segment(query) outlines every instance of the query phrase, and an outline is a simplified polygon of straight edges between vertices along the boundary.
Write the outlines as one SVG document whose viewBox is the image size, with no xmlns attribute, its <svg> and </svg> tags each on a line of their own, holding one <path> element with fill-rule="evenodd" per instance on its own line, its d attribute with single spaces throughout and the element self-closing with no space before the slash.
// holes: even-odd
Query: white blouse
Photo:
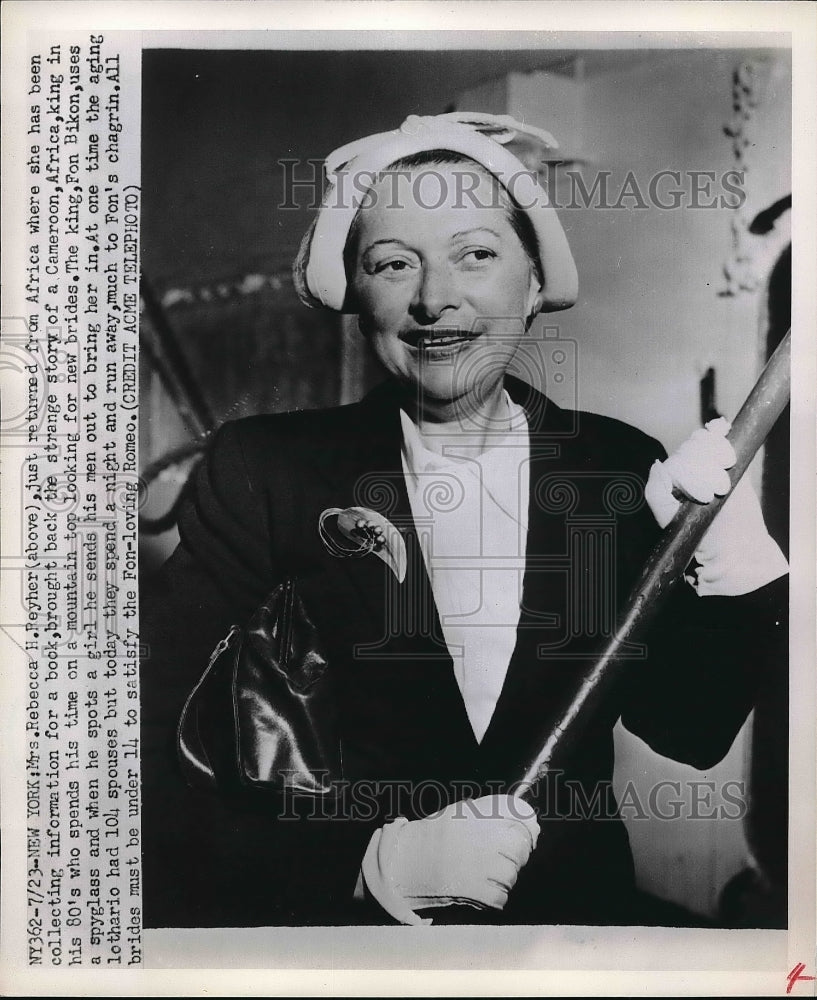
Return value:
<svg viewBox="0 0 817 1000">
<path fill-rule="evenodd" d="M 434 439 L 443 444 L 441 455 L 425 446 L 434 425 L 419 429 L 401 409 L 403 440 L 402 461 L 409 499 L 439 615 L 443 634 L 453 660 L 454 672 L 475 737 L 481 742 L 493 714 L 516 641 L 524 572 L 528 520 L 530 444 L 528 426 L 524 411 L 505 392 L 510 428 L 497 431 L 483 451 L 463 433 Z"/>
</svg>

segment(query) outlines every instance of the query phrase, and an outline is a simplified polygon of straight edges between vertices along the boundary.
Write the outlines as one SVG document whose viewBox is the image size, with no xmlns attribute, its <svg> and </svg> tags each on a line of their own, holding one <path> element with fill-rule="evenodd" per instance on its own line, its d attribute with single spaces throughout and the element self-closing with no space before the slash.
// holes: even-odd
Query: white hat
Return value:
<svg viewBox="0 0 817 1000">
<path fill-rule="evenodd" d="M 537 239 L 544 284 L 539 300 L 541 312 L 571 308 L 578 296 L 578 275 L 568 243 L 556 212 L 534 174 L 504 146 L 518 134 L 533 136 L 552 149 L 559 146 L 548 132 L 515 121 L 512 117 L 486 114 L 455 113 L 435 116 L 409 116 L 399 129 L 362 138 L 333 151 L 324 162 L 329 186 L 315 221 L 305 237 L 293 271 L 298 296 L 308 305 L 321 305 L 340 312 L 346 309 L 347 285 L 343 254 L 350 228 L 367 192 L 360 184 L 343 183 L 344 176 L 353 171 L 356 180 L 369 177 L 369 187 L 390 164 L 416 153 L 439 149 L 457 152 L 474 160 L 496 177 L 530 218 Z"/>
</svg>

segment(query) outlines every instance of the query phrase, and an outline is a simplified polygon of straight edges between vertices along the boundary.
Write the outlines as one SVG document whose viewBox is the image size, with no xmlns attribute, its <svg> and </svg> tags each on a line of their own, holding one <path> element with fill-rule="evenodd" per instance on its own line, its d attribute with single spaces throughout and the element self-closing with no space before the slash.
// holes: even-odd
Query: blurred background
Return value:
<svg viewBox="0 0 817 1000">
<path fill-rule="evenodd" d="M 561 405 L 605 413 L 641 427 L 672 449 L 707 418 L 734 415 L 770 352 L 788 328 L 790 309 L 791 60 L 786 49 L 547 50 L 319 51 L 144 50 L 142 103 L 142 270 L 140 458 L 146 489 L 140 549 L 142 575 L 153 572 L 175 546 L 174 505 L 210 431 L 224 421 L 255 413 L 327 406 L 356 400 L 381 378 L 353 320 L 301 306 L 291 285 L 290 265 L 322 189 L 319 164 L 329 151 L 362 135 L 397 127 L 407 115 L 469 110 L 507 114 L 553 132 L 561 147 L 546 161 L 530 156 L 525 165 L 540 172 L 557 205 L 580 272 L 580 299 L 575 309 L 539 318 L 519 373 Z M 623 795 L 631 785 L 644 803 L 658 781 L 714 782 L 711 812 L 726 781 L 746 782 L 750 810 L 744 819 L 632 819 L 628 824 L 641 887 L 667 922 L 784 927 L 786 919 L 787 745 L 785 663 L 724 763 L 705 774 L 662 759 L 624 731 L 617 732 L 617 786 Z M 788 419 L 785 415 L 752 470 L 772 532 L 788 551 Z"/>
</svg>

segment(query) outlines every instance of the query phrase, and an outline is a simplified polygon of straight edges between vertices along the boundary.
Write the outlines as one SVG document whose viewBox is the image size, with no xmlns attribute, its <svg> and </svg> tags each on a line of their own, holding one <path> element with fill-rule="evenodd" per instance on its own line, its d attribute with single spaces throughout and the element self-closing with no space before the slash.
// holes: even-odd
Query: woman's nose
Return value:
<svg viewBox="0 0 817 1000">
<path fill-rule="evenodd" d="M 456 281 L 449 268 L 442 263 L 424 262 L 420 279 L 410 311 L 414 319 L 422 323 L 435 323 L 447 310 L 456 310 L 461 303 Z"/>
</svg>

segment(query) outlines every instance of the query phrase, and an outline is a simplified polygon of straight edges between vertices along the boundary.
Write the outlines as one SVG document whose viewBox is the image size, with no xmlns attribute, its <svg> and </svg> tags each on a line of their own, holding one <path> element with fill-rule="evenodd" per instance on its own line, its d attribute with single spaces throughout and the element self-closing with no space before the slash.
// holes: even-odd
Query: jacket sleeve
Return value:
<svg viewBox="0 0 817 1000">
<path fill-rule="evenodd" d="M 242 448 L 241 422 L 225 424 L 214 437 L 207 454 L 198 467 L 179 520 L 180 544 L 154 578 L 142 586 L 141 619 L 142 794 L 143 798 L 143 859 L 146 926 L 241 926 L 265 924 L 330 923 L 349 920 L 348 911 L 365 848 L 375 823 L 347 822 L 338 816 L 279 820 L 280 812 L 293 811 L 270 797 L 253 801 L 231 800 L 187 787 L 177 763 L 175 733 L 183 703 L 207 664 L 213 648 L 233 624 L 242 626 L 286 571 L 272 561 L 269 499 L 250 476 Z M 366 919 L 362 904 L 358 904 L 351 919 Z"/>
<path fill-rule="evenodd" d="M 787 671 L 788 576 L 777 579 L 753 592 L 734 597 L 699 596 L 685 580 L 679 581 L 640 640 L 642 657 L 631 662 L 625 672 L 621 718 L 624 726 L 662 755 L 704 770 L 715 765 L 726 755 L 756 701 L 766 688 L 774 688 Z M 641 553 L 641 566 L 662 533 L 646 503 L 638 518 L 633 549 Z M 667 458 L 661 444 L 650 439 L 640 462 L 644 482 L 653 461 Z M 636 574 L 633 566 L 625 592 L 629 590 Z"/>
<path fill-rule="evenodd" d="M 788 646 L 788 577 L 784 577 L 741 597 L 699 597 L 684 581 L 679 584 L 643 639 L 644 659 L 632 665 L 627 674 L 622 720 L 626 728 L 641 738 L 657 752 L 703 770 L 714 766 L 725 756 L 754 705 L 766 689 L 773 690 L 786 680 Z"/>
<path fill-rule="evenodd" d="M 784 576 L 753 592 L 737 597 L 699 596 L 686 581 L 679 581 L 647 629 L 635 639 L 641 648 L 629 651 L 622 667 L 618 707 L 624 726 L 662 755 L 706 770 L 724 758 L 753 706 L 765 691 L 777 689 L 786 673 L 787 657 L 788 579 Z M 636 512 L 619 520 L 617 589 L 622 607 L 650 553 L 662 533 L 645 501 Z M 613 454 L 645 484 L 654 461 L 667 459 L 660 442 L 624 425 L 605 421 L 602 427 L 610 436 L 602 441 L 607 452 Z"/>
</svg>

